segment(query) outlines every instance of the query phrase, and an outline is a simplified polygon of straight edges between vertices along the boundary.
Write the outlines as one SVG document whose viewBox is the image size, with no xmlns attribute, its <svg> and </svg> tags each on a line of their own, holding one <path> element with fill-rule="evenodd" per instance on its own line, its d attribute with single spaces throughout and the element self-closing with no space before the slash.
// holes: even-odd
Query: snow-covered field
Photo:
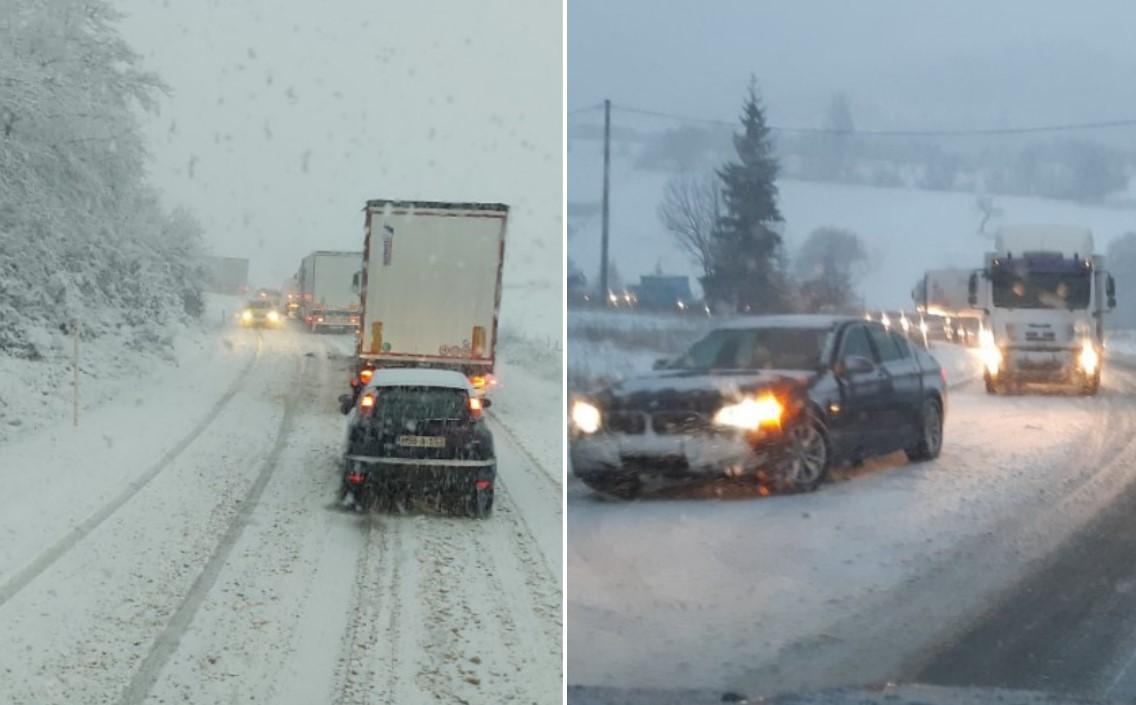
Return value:
<svg viewBox="0 0 1136 705">
<path fill-rule="evenodd" d="M 859 234 L 869 249 L 870 267 L 860 287 L 868 307 L 878 308 L 910 307 L 910 292 L 919 274 L 930 268 L 979 266 L 992 241 L 976 234 L 982 216 L 975 206 L 975 194 L 784 180 L 778 182 L 781 212 L 785 220 L 785 241 L 790 255 L 816 227 L 829 226 L 845 228 Z M 612 259 L 627 284 L 637 282 L 639 275 L 653 273 L 657 266 L 669 273 L 689 274 L 695 286 L 697 271 L 661 225 L 656 212 L 670 175 L 634 169 L 635 152 L 615 149 L 612 156 L 610 232 Z M 1054 223 L 1087 226 L 1093 230 L 1101 252 L 1117 236 L 1136 229 L 1136 211 L 1128 208 L 1032 198 L 995 196 L 994 203 L 1003 213 L 986 225 L 990 233 L 1001 223 Z M 602 184 L 602 151 L 599 142 L 576 140 L 569 146 L 569 205 L 599 204 Z M 600 234 L 599 209 L 570 220 L 569 258 L 593 280 L 599 268 Z"/>
<path fill-rule="evenodd" d="M 813 495 L 730 499 L 650 499 L 629 503 L 603 501 L 578 484 L 569 491 L 569 683 L 673 688 L 706 687 L 764 693 L 880 681 L 900 677 L 909 663 L 980 615 L 984 607 L 1135 479 L 1136 377 L 1127 367 L 1108 367 L 1101 397 L 1036 396 L 988 397 L 976 379 L 980 369 L 972 351 L 940 345 L 934 351 L 958 385 L 951 394 L 942 456 L 934 462 L 911 465 L 900 455 L 837 474 L 834 482 Z"/>
</svg>

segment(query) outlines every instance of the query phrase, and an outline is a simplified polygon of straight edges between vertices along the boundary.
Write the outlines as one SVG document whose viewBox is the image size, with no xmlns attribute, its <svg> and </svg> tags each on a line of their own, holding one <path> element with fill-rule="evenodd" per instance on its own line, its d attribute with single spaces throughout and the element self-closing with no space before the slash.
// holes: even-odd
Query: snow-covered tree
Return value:
<svg viewBox="0 0 1136 705">
<path fill-rule="evenodd" d="M 200 312 L 200 230 L 186 213 L 166 213 L 145 178 L 146 151 L 139 123 L 139 111 L 152 110 L 164 87 L 155 75 L 140 68 L 140 60 L 115 29 L 120 14 L 105 0 L 0 0 L 0 353 L 37 357 L 32 329 L 55 328 L 63 321 L 81 317 L 87 335 L 120 334 L 128 344 L 155 338 L 152 331 L 175 316 Z"/>
</svg>

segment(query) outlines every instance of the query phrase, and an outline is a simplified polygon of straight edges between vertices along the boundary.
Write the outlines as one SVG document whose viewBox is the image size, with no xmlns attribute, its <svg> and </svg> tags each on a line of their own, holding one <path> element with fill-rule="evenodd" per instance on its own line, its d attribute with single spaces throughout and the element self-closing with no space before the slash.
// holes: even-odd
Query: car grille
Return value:
<svg viewBox="0 0 1136 705">
<path fill-rule="evenodd" d="M 645 433 L 649 425 L 653 433 L 660 435 L 682 435 L 708 432 L 712 428 L 709 419 L 701 413 L 683 410 L 678 411 L 643 412 L 631 411 L 612 412 L 606 415 L 605 426 L 609 432 L 630 435 L 641 435 Z"/>
</svg>

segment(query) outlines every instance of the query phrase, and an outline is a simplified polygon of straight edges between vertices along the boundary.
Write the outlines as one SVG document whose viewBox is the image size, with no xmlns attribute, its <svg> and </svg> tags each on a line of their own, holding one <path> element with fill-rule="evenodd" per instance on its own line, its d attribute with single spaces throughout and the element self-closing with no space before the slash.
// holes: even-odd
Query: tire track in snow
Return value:
<svg viewBox="0 0 1136 705">
<path fill-rule="evenodd" d="M 192 623 L 194 617 L 218 579 L 233 549 L 241 537 L 269 481 L 273 475 L 292 429 L 296 414 L 300 383 L 292 386 L 293 392 L 285 401 L 285 407 L 273 445 L 254 482 L 241 502 L 241 507 L 210 557 L 162 632 L 158 636 L 129 683 L 117 701 L 120 705 L 135 705 L 144 701 L 160 676 L 164 668 L 177 649 L 182 636 Z M 306 362 L 301 358 L 298 380 L 302 381 L 306 370 Z"/>
<path fill-rule="evenodd" d="M 249 374 L 261 356 L 261 341 L 258 337 L 256 349 L 252 357 L 229 388 L 192 430 L 170 449 L 152 466 L 128 484 L 126 488 L 113 499 L 74 528 L 58 541 L 43 552 L 33 561 L 0 586 L 0 608 L 9 601 L 108 519 L 156 478 L 180 456 L 212 423 L 245 384 Z"/>
<path fill-rule="evenodd" d="M 517 451 L 532 464 L 526 468 L 529 474 L 537 478 L 547 487 L 557 493 L 561 492 L 561 482 L 558 478 L 561 473 L 550 472 L 531 450 L 530 451 L 520 438 L 517 432 L 502 420 L 500 416 L 491 411 L 487 414 L 493 422 L 503 433 Z"/>
</svg>

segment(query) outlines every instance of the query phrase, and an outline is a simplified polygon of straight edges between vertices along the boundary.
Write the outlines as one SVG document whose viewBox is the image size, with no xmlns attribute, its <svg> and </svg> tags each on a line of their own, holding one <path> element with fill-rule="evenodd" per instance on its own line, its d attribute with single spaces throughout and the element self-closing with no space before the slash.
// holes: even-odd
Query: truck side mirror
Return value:
<svg viewBox="0 0 1136 705">
<path fill-rule="evenodd" d="M 1107 275 L 1106 284 L 1107 303 L 1110 310 L 1114 309 L 1116 306 L 1116 298 L 1115 282 L 1112 275 Z"/>
<path fill-rule="evenodd" d="M 978 287 L 978 272 L 971 272 L 968 282 L 968 302 L 971 307 L 977 307 L 978 303 L 977 291 Z"/>
</svg>

